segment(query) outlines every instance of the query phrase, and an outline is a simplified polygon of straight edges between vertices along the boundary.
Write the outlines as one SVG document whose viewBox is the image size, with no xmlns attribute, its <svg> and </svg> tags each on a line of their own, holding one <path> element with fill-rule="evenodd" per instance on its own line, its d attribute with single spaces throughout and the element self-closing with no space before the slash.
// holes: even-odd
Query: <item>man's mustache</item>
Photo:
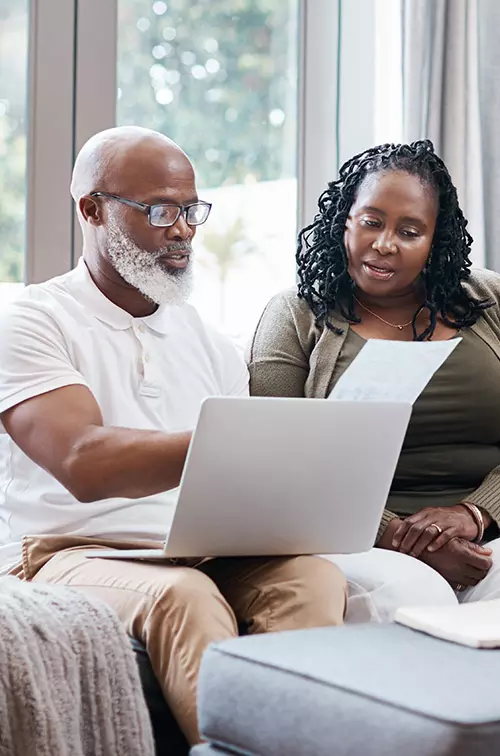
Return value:
<svg viewBox="0 0 500 756">
<path fill-rule="evenodd" d="M 163 251 L 168 253 L 179 252 L 186 252 L 191 254 L 193 250 L 192 249 L 192 245 L 188 242 L 174 242 L 166 246 Z"/>
<path fill-rule="evenodd" d="M 166 255 L 170 255 L 176 253 L 185 253 L 191 255 L 193 251 L 191 243 L 187 242 L 172 242 L 172 243 L 150 253 L 154 259 L 159 259 Z"/>
</svg>

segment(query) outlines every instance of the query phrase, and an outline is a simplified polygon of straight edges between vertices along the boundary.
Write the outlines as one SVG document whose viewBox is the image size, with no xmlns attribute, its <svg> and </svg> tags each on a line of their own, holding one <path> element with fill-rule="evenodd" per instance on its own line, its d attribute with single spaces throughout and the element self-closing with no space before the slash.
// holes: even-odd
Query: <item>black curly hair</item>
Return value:
<svg viewBox="0 0 500 756">
<path fill-rule="evenodd" d="M 467 222 L 459 205 L 456 188 L 444 163 L 436 154 L 431 140 L 423 140 L 408 144 L 384 144 L 365 151 L 355 156 L 341 167 L 338 180 L 331 182 L 318 200 L 319 211 L 313 223 L 300 231 L 296 258 L 298 273 L 298 296 L 306 301 L 315 316 L 317 327 L 326 327 L 339 332 L 329 321 L 328 314 L 335 309 L 350 323 L 359 323 L 354 304 L 354 283 L 348 272 L 348 261 L 344 240 L 345 227 L 350 209 L 364 180 L 370 175 L 396 170 L 416 176 L 436 193 L 438 204 L 438 216 L 429 259 L 422 273 L 425 301 L 415 313 L 413 320 L 413 338 L 420 341 L 432 338 L 439 314 L 446 325 L 458 329 L 471 326 L 491 303 L 474 299 L 461 284 L 470 276 L 470 250 L 473 239 L 467 230 Z M 425 307 L 429 310 L 429 325 L 421 334 L 416 331 L 417 316 Z"/>
</svg>

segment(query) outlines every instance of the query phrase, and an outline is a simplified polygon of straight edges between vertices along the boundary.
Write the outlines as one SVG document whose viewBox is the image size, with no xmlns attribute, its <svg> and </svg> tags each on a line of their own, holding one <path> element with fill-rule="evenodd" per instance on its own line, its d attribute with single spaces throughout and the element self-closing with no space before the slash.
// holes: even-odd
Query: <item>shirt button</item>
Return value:
<svg viewBox="0 0 500 756">
<path fill-rule="evenodd" d="M 146 329 L 144 325 L 142 323 L 138 328 L 139 332 L 144 333 Z"/>
<path fill-rule="evenodd" d="M 145 353 L 147 354 L 144 354 L 144 362 L 147 363 L 148 363 L 150 359 L 149 354 Z"/>
</svg>

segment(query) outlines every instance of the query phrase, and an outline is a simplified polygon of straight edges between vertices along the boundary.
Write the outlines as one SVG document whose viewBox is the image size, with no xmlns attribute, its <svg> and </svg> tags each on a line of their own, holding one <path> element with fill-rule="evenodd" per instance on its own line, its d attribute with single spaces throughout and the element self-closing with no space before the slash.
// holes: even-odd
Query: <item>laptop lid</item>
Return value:
<svg viewBox="0 0 500 756">
<path fill-rule="evenodd" d="M 378 402 L 352 402 L 290 398 L 238 398 L 217 397 L 204 400 L 191 444 L 181 483 L 179 498 L 171 530 L 165 545 L 165 554 L 170 557 L 277 555 L 362 552 L 372 547 L 391 484 L 411 413 L 411 404 Z"/>
</svg>

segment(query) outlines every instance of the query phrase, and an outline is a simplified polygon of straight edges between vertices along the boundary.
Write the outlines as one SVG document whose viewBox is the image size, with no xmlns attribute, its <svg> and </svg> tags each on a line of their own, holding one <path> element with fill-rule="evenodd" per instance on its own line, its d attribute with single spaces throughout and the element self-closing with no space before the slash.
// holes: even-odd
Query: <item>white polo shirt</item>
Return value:
<svg viewBox="0 0 500 756">
<path fill-rule="evenodd" d="M 19 299 L 6 306 L 0 314 L 0 413 L 30 398 L 64 386 L 80 384 L 89 388 L 99 404 L 105 425 L 170 432 L 190 430 L 195 426 L 202 400 L 208 396 L 229 395 L 244 396 L 248 394 L 248 373 L 243 359 L 229 340 L 204 326 L 196 310 L 188 304 L 181 307 L 162 306 L 150 317 L 135 318 L 108 300 L 93 283 L 84 262 L 80 260 L 76 270 L 42 284 L 27 287 Z M 116 498 L 81 504 L 49 474 L 28 458 L 10 438 L 0 423 L 0 572 L 5 572 L 20 560 L 20 540 L 23 535 L 45 533 L 132 539 L 163 539 L 171 523 L 177 498 L 177 490 L 139 499 Z"/>
</svg>

